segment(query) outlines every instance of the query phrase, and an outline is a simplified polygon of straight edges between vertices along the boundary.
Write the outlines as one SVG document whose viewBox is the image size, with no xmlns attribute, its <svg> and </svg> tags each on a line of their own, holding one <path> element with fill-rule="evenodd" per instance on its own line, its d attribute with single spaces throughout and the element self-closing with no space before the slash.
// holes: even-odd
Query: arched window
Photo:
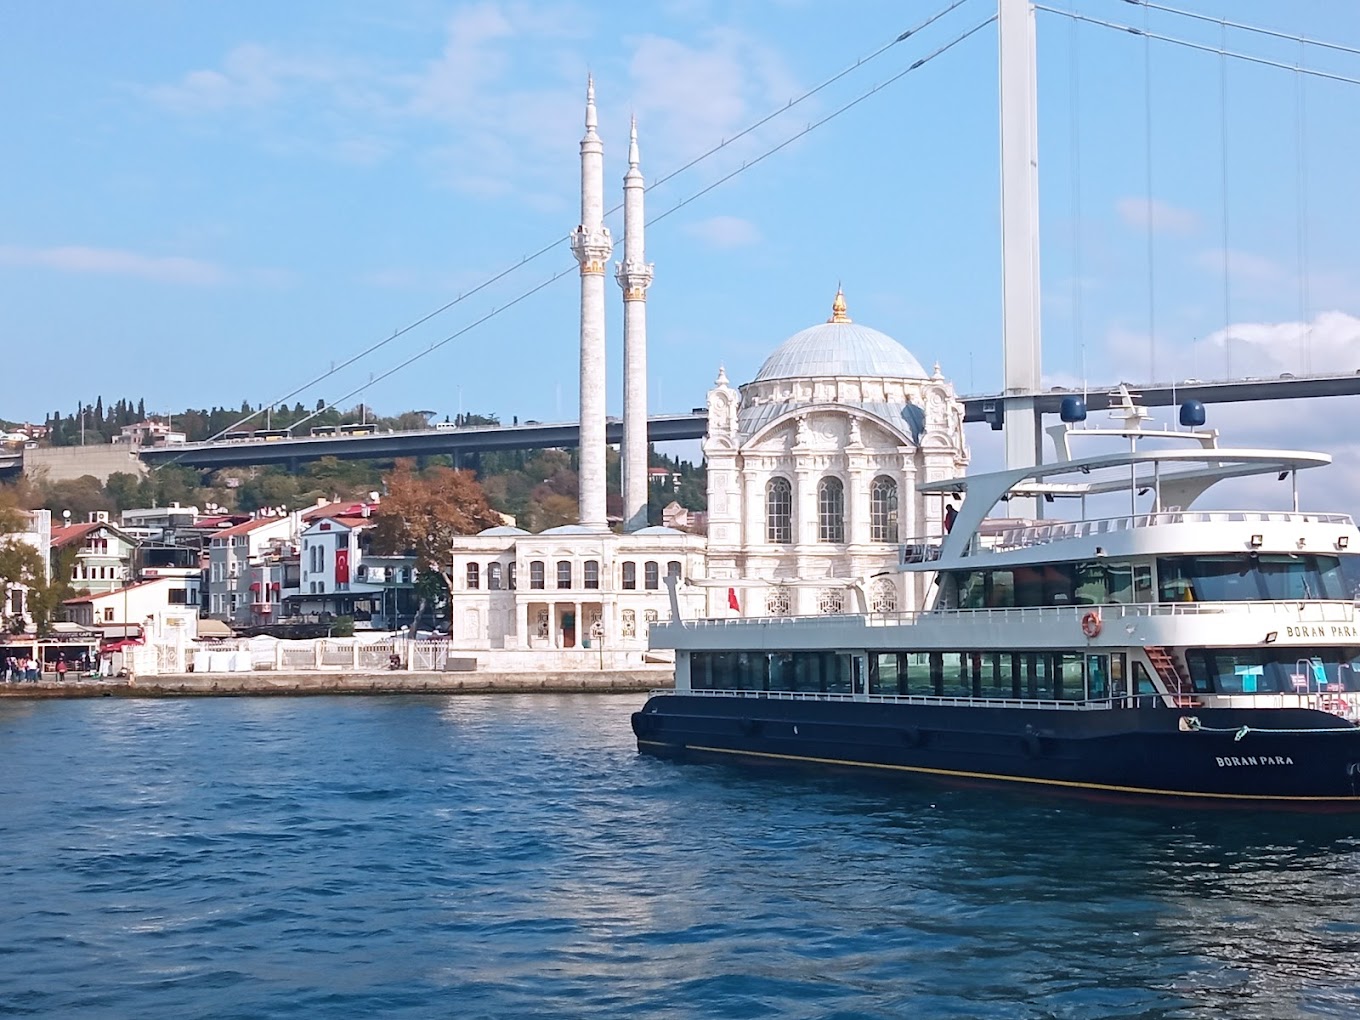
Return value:
<svg viewBox="0 0 1360 1020">
<path fill-rule="evenodd" d="M 890 613 L 897 610 L 897 593 L 896 586 L 893 580 L 889 578 L 880 578 L 874 582 L 871 594 L 871 611 L 875 613 Z"/>
<path fill-rule="evenodd" d="M 789 588 L 782 586 L 770 588 L 766 596 L 766 611 L 768 616 L 789 616 L 791 602 Z"/>
<path fill-rule="evenodd" d="M 466 585 L 469 590 L 479 589 L 480 585 L 480 564 L 473 562 L 467 563 L 466 574 Z"/>
<path fill-rule="evenodd" d="M 517 563 L 513 561 L 508 564 L 507 572 L 508 574 L 508 588 L 515 591 L 517 587 Z"/>
<path fill-rule="evenodd" d="M 622 622 L 621 629 L 622 637 L 627 638 L 633 638 L 636 634 L 636 614 L 635 610 L 629 609 L 622 610 Z"/>
<path fill-rule="evenodd" d="M 844 589 L 825 588 L 820 591 L 819 598 L 819 613 L 830 615 L 844 613 Z"/>
<path fill-rule="evenodd" d="M 819 541 L 830 543 L 845 543 L 844 521 L 844 494 L 843 483 L 836 477 L 827 477 L 822 480 L 818 488 Z"/>
<path fill-rule="evenodd" d="M 488 590 L 497 591 L 502 589 L 502 565 L 499 563 L 488 563 L 487 572 L 487 584 Z"/>
<path fill-rule="evenodd" d="M 539 560 L 530 561 L 530 588 L 536 590 L 540 590 L 545 588 L 545 565 L 543 561 Z"/>
<path fill-rule="evenodd" d="M 667 565 L 667 576 L 672 576 L 677 578 L 681 577 L 682 565 L 680 561 L 669 561 Z"/>
<path fill-rule="evenodd" d="M 895 480 L 887 476 L 877 476 L 871 484 L 870 497 L 870 539 L 875 542 L 895 543 L 899 542 L 898 531 L 898 487 Z"/>
<path fill-rule="evenodd" d="M 570 589 L 572 586 L 572 563 L 567 560 L 557 561 L 556 569 L 557 575 L 557 589 Z"/>
<path fill-rule="evenodd" d="M 583 587 L 587 589 L 599 589 L 599 562 L 595 560 L 588 560 L 584 563 L 583 574 Z"/>
<path fill-rule="evenodd" d="M 659 587 L 659 564 L 655 561 L 647 561 L 644 565 L 644 585 L 647 590 L 657 590 Z"/>
<path fill-rule="evenodd" d="M 786 478 L 776 477 L 769 481 L 766 488 L 766 510 L 767 514 L 766 541 L 772 543 L 788 544 L 792 542 L 792 486 Z"/>
<path fill-rule="evenodd" d="M 637 586 L 636 571 L 636 563 L 633 561 L 624 561 L 622 565 L 622 589 L 627 590 L 635 590 Z"/>
</svg>

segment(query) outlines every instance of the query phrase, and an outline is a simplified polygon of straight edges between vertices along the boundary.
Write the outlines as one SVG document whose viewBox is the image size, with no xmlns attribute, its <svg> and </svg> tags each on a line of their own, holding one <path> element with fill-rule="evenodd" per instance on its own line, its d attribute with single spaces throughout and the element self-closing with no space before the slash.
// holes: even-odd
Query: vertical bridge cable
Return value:
<svg viewBox="0 0 1360 1020">
<path fill-rule="evenodd" d="M 1081 233 L 1082 212 L 1081 191 L 1080 112 L 1079 21 L 1070 20 L 1069 92 L 1071 141 L 1072 217 L 1074 351 L 1080 369 L 1084 398 L 1088 387 L 1082 294 L 1084 284 Z"/>
<path fill-rule="evenodd" d="M 1221 21 L 1220 76 L 1220 145 L 1221 167 L 1222 237 L 1224 320 L 1224 355 L 1226 378 L 1232 378 L 1231 350 L 1231 299 L 1229 238 L 1228 148 L 1226 23 Z"/>
<path fill-rule="evenodd" d="M 1309 288 L 1308 243 L 1307 157 L 1305 77 L 1302 71 L 1306 54 L 1304 41 L 1300 40 L 1299 51 L 1299 70 L 1295 73 L 1296 127 L 1297 226 L 1299 306 L 1302 370 L 1303 374 L 1312 374 L 1311 348 L 1312 330 Z"/>
<path fill-rule="evenodd" d="M 1153 168 L 1151 41 L 1147 34 L 1149 13 L 1145 7 L 1144 44 L 1145 88 L 1145 167 L 1147 262 L 1149 373 L 1149 382 L 1156 382 L 1156 337 L 1154 251 L 1154 223 Z"/>
</svg>

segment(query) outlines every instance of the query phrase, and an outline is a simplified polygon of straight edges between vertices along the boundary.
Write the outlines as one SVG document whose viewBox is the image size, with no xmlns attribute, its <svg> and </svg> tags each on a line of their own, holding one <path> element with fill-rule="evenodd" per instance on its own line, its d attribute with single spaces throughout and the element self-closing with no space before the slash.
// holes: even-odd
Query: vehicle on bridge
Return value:
<svg viewBox="0 0 1360 1020">
<path fill-rule="evenodd" d="M 350 436 L 359 436 L 376 434 L 379 430 L 375 423 L 351 423 L 338 426 L 339 434 Z"/>
<path fill-rule="evenodd" d="M 256 430 L 253 434 L 253 438 L 269 441 L 292 438 L 291 430 L 286 429 L 268 429 Z"/>
<path fill-rule="evenodd" d="M 315 426 L 310 429 L 310 435 L 314 437 L 340 435 L 340 425 L 323 425 L 321 426 Z"/>
</svg>

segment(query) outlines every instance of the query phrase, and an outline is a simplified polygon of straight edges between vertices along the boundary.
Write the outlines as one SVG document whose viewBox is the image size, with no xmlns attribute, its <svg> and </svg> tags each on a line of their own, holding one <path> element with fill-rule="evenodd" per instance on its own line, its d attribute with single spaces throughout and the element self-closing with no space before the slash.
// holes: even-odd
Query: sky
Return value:
<svg viewBox="0 0 1360 1020">
<path fill-rule="evenodd" d="M 579 218 L 578 154 L 586 73 L 595 75 L 609 208 L 621 201 L 629 116 L 637 116 L 644 175 L 655 183 L 776 110 L 779 115 L 648 192 L 650 400 L 654 413 L 699 407 L 721 364 L 734 382 L 747 380 L 786 336 L 826 318 L 839 283 L 854 319 L 893 335 L 929 367 L 937 360 L 961 393 L 993 392 L 1002 385 L 995 26 L 986 26 L 935 59 L 885 83 L 995 13 L 994 0 L 968 0 L 924 30 L 888 47 L 899 34 L 947 6 L 947 0 L 865 0 L 833 7 L 813 0 L 601 2 L 417 0 L 98 4 L 17 4 L 0 35 L 0 109 L 7 143 L 0 167 L 0 313 L 4 374 L 0 418 L 30 420 L 95 399 L 144 398 L 150 410 L 281 401 L 497 414 L 503 419 L 570 420 L 576 413 L 578 284 L 565 238 Z M 1107 0 L 1052 0 L 1063 9 L 1289 65 L 1253 65 L 1041 11 L 1038 15 L 1042 330 L 1046 386 L 1360 370 L 1360 205 L 1353 201 L 1360 85 L 1294 73 L 1293 65 L 1360 80 L 1360 56 Z M 1321 448 L 1351 458 L 1360 397 L 1210 409 L 1210 421 L 1236 441 Z M 1360 5 L 1325 0 L 1169 0 L 1165 5 L 1360 49 Z M 610 414 L 621 411 L 621 298 L 609 281 Z M 1343 467 L 1317 489 L 1360 511 L 1360 472 Z M 984 426 L 970 433 L 977 467 L 995 466 L 999 446 Z M 802 102 L 789 102 L 850 67 L 849 73 Z M 621 213 L 608 220 L 621 254 Z"/>
</svg>

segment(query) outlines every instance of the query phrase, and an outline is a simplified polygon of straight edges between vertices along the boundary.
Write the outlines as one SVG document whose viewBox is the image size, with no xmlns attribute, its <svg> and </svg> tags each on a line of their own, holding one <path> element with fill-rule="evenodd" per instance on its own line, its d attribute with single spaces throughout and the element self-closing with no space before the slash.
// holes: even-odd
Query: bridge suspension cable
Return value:
<svg viewBox="0 0 1360 1020">
<path fill-rule="evenodd" d="M 433 310 L 423 315 L 312 379 L 262 405 L 261 410 L 241 418 L 209 438 L 215 439 L 253 420 L 267 407 L 272 407 L 292 399 L 496 283 L 544 255 L 570 239 L 570 235 L 559 235 L 514 263 Z M 901 33 L 875 50 L 857 59 L 835 74 L 791 99 L 787 103 L 682 165 L 647 184 L 644 191 L 651 191 L 712 157 L 830 86 L 923 30 L 964 4 L 969 0 L 952 0 L 947 5 Z M 604 212 L 606 217 L 616 214 L 624 205 L 619 203 Z"/>
<path fill-rule="evenodd" d="M 865 100 L 958 45 L 997 19 L 992 15 L 880 83 L 872 87 L 820 119 L 813 122 L 734 170 L 680 201 L 670 208 L 646 221 L 646 226 L 651 226 L 785 148 L 789 145 L 846 112 Z M 382 381 L 565 276 L 579 269 L 574 264 L 548 278 L 512 300 L 407 359 L 339 398 L 334 402 L 298 421 L 294 426 L 303 424 L 320 414 L 361 393 L 374 384 Z"/>
<path fill-rule="evenodd" d="M 1312 46 L 1360 56 L 1360 48 L 1253 25 L 1233 21 L 1200 13 L 1151 2 L 1151 0 L 1124 0 L 1125 3 L 1186 18 L 1220 25 L 1224 27 L 1283 40 L 1296 41 L 1306 46 Z"/>
<path fill-rule="evenodd" d="M 853 108 L 860 103 L 947 52 L 996 20 L 993 14 L 883 81 L 873 86 L 820 119 L 812 122 L 759 155 L 647 221 L 647 225 L 654 224 L 756 165 L 803 137 Z M 294 423 L 290 428 L 298 427 L 391 376 L 507 310 L 565 276 L 577 271 L 579 267 L 574 264 L 548 277 L 529 289 L 451 334 L 421 350 L 398 364 Z M 260 412 L 256 412 L 210 437 L 211 441 L 249 421 Z M 498 275 L 497 279 L 527 263 L 530 259 L 526 259 Z M 555 240 L 530 258 L 540 255 L 561 243 Z M 919 30 L 919 26 L 899 36 L 895 42 L 905 38 Z M 944 13 L 958 6 L 967 0 L 956 0 Z M 300 392 L 300 388 L 279 401 L 286 400 Z M 159 467 L 176 462 L 173 457 Z M 370 350 L 375 350 L 383 344 L 376 344 Z M 435 312 L 421 320 L 426 322 Z M 360 355 L 350 360 L 349 364 L 358 359 Z M 394 338 L 388 338 L 381 343 L 385 343 Z M 862 66 L 863 60 L 854 66 Z M 457 302 L 451 302 L 446 308 Z"/>
<path fill-rule="evenodd" d="M 1035 3 L 1036 10 L 1069 18 L 1137 36 L 1146 36 L 1151 39 L 1230 58 L 1353 85 L 1360 85 L 1360 78 L 1335 73 L 1316 68 L 1309 68 L 1227 49 L 1223 44 L 1217 47 L 1116 22 L 1081 14 L 1077 12 Z M 1285 38 L 1298 39 L 1302 37 L 1285 36 Z M 1221 23 L 1219 19 L 1210 19 L 1217 23 Z M 1126 0 L 1132 3 L 1138 0 Z"/>
</svg>

